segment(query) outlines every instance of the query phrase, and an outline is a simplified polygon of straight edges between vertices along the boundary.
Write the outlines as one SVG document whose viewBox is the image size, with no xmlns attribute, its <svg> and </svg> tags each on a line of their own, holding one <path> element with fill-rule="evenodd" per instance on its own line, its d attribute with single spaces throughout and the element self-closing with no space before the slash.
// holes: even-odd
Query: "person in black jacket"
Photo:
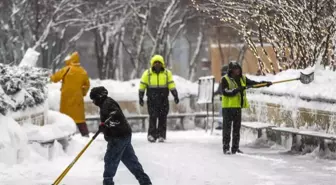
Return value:
<svg viewBox="0 0 336 185">
<path fill-rule="evenodd" d="M 101 123 L 99 129 L 104 135 L 105 140 L 108 142 L 104 160 L 105 165 L 104 170 L 103 179 L 104 177 L 103 184 L 106 185 L 115 185 L 113 180 L 120 162 L 121 160 L 124 164 L 136 178 L 139 181 L 140 185 L 152 185 L 151 181 L 149 177 L 144 171 L 134 151 L 131 141 L 132 130 L 119 105 L 116 101 L 111 98 L 107 96 L 108 92 L 104 87 L 101 86 L 92 88 L 90 94 L 90 98 L 96 106 L 100 107 L 100 115 Z"/>
<path fill-rule="evenodd" d="M 235 155 L 236 152 L 241 153 L 243 152 L 239 149 L 240 134 L 241 122 L 241 112 L 242 108 L 248 108 L 249 106 L 246 96 L 246 87 L 255 85 L 261 83 L 265 83 L 269 86 L 272 85 L 272 82 L 263 81 L 259 82 L 256 82 L 247 78 L 246 76 L 242 74 L 242 69 L 240 65 L 235 62 L 230 62 L 228 69 L 228 74 L 223 77 L 221 82 L 222 86 L 222 97 L 223 131 L 222 135 L 223 137 L 223 150 L 224 154 L 229 154 L 231 135 L 231 125 L 233 124 L 232 136 L 233 136 L 231 152 Z"/>
</svg>

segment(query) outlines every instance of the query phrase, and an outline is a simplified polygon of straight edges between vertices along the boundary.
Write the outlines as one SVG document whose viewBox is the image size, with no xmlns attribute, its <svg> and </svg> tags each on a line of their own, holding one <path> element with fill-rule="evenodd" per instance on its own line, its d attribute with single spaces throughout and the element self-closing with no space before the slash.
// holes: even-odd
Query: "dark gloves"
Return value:
<svg viewBox="0 0 336 185">
<path fill-rule="evenodd" d="M 139 91 L 139 102 L 140 106 L 143 106 L 144 104 L 144 99 L 143 101 L 144 93 L 143 91 Z"/>
<path fill-rule="evenodd" d="M 267 85 L 266 86 L 268 87 L 272 85 L 272 82 L 266 81 L 262 81 L 258 84 L 261 84 L 266 83 Z"/>
<path fill-rule="evenodd" d="M 141 107 L 142 106 L 144 105 L 144 101 L 141 97 L 141 99 L 139 99 L 139 103 Z"/>
<path fill-rule="evenodd" d="M 113 111 L 109 114 L 109 118 L 106 119 L 105 122 L 101 122 L 99 126 L 99 131 L 102 132 L 107 128 L 110 128 L 115 126 L 121 122 L 116 121 L 118 122 L 112 121 L 112 120 L 116 115 L 117 117 L 117 113 L 119 112 L 115 111 Z"/>
<path fill-rule="evenodd" d="M 242 87 L 244 86 L 240 86 L 240 87 L 234 89 L 233 91 L 234 93 L 243 92 L 246 88 L 246 86 Z"/>
<path fill-rule="evenodd" d="M 104 122 L 101 122 L 99 126 L 99 131 L 102 132 L 104 131 L 106 127 L 105 126 Z"/>
<path fill-rule="evenodd" d="M 179 102 L 179 98 L 178 97 L 174 97 L 174 101 L 177 105 Z"/>
<path fill-rule="evenodd" d="M 171 92 L 174 97 L 174 101 L 177 105 L 179 102 L 178 94 L 176 89 L 172 90 Z"/>
<path fill-rule="evenodd" d="M 105 129 L 109 129 L 110 128 L 115 127 L 119 124 L 121 123 L 118 121 L 108 121 L 104 123 L 102 122 L 99 126 L 99 131 L 103 132 Z"/>
</svg>

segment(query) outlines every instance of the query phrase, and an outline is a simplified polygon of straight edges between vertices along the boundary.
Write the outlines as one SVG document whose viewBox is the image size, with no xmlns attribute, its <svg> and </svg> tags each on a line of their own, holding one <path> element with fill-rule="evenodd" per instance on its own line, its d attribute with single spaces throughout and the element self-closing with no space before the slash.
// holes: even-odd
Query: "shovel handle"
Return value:
<svg viewBox="0 0 336 185">
<path fill-rule="evenodd" d="M 300 78 L 294 78 L 296 79 L 292 79 L 277 81 L 271 83 L 274 84 L 275 84 L 287 82 L 298 80 L 300 80 Z M 267 86 L 267 83 L 260 83 L 262 84 L 257 84 L 250 87 L 255 88 Z"/>
<path fill-rule="evenodd" d="M 296 79 L 292 79 L 284 80 L 280 81 L 272 82 L 272 84 L 282 83 L 287 82 L 298 80 L 300 80 L 300 78 L 294 78 Z"/>
</svg>

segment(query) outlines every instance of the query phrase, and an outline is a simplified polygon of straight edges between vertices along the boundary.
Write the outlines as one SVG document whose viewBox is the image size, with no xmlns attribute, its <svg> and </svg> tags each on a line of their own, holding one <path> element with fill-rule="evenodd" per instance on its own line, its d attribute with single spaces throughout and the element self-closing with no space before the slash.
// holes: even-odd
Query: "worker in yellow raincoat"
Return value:
<svg viewBox="0 0 336 185">
<path fill-rule="evenodd" d="M 82 136 L 88 137 L 88 130 L 85 119 L 84 101 L 84 97 L 85 97 L 90 87 L 90 83 L 88 75 L 85 69 L 80 66 L 80 58 L 78 52 L 74 52 L 69 56 L 65 59 L 66 66 L 61 69 L 54 74 L 50 77 L 51 81 L 55 83 L 62 81 L 61 93 L 60 108 L 60 112 L 65 114 L 72 118 L 76 124 L 78 129 Z"/>
</svg>

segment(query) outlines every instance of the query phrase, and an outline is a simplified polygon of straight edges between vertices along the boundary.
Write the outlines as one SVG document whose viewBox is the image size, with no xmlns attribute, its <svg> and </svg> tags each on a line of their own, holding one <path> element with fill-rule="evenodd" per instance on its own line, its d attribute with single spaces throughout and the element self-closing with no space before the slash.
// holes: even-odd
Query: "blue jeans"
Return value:
<svg viewBox="0 0 336 185">
<path fill-rule="evenodd" d="M 106 185 L 114 185 L 113 179 L 116 173 L 120 161 L 124 162 L 123 163 L 136 178 L 139 181 L 140 185 L 151 185 L 150 179 L 143 169 L 141 164 L 140 164 L 132 146 L 131 141 L 131 136 L 120 138 L 108 138 L 107 141 L 108 141 L 107 148 L 104 159 L 105 165 L 103 177 L 104 177 L 103 184 Z"/>
</svg>

